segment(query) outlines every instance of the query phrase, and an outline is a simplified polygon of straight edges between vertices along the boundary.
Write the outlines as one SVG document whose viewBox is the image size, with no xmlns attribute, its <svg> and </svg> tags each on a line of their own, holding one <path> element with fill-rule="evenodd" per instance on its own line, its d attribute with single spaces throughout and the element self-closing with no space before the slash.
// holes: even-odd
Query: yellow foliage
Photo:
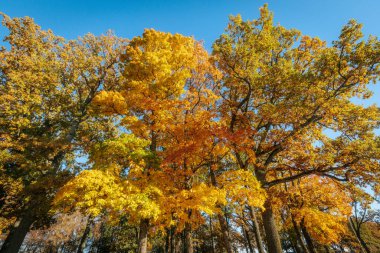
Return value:
<svg viewBox="0 0 380 253">
<path fill-rule="evenodd" d="M 94 217 L 98 216 L 103 211 L 117 212 L 122 210 L 126 204 L 126 199 L 128 196 L 124 194 L 124 189 L 119 178 L 101 171 L 95 170 L 86 171 L 88 170 L 82 172 L 72 180 L 68 182 L 65 186 L 60 189 L 55 198 L 55 205 L 64 207 L 67 211 L 71 209 L 79 209 Z"/>
<path fill-rule="evenodd" d="M 274 24 L 273 15 L 265 4 L 257 20 L 244 21 L 240 15 L 231 18 L 226 31 L 213 45 L 211 57 L 201 43 L 190 37 L 146 29 L 143 34 L 127 42 L 110 33 L 99 37 L 89 34 L 76 40 L 68 41 L 40 28 L 30 18 L 14 19 L 4 16 L 4 25 L 11 31 L 6 38 L 9 48 L 0 49 L 0 174 L 0 188 L 9 196 L 1 208 L 1 212 L 16 211 L 19 198 L 23 204 L 44 203 L 50 207 L 50 201 L 34 200 L 52 196 L 64 184 L 55 196 L 54 207 L 65 212 L 78 210 L 92 217 L 108 215 L 113 222 L 125 215 L 133 225 L 143 221 L 157 228 L 176 227 L 177 233 L 187 227 L 194 229 L 205 222 L 204 217 L 223 213 L 223 206 L 242 215 L 247 206 L 260 209 L 271 208 L 284 219 L 285 229 L 292 221 L 306 228 L 314 240 L 322 244 L 337 243 L 346 231 L 346 220 L 351 213 L 349 192 L 359 192 L 361 187 L 371 185 L 377 194 L 380 190 L 380 140 L 373 131 L 379 126 L 380 112 L 377 106 L 364 107 L 353 102 L 353 98 L 366 99 L 372 96 L 367 84 L 379 80 L 380 41 L 373 36 L 364 42 L 360 24 L 352 20 L 343 28 L 339 39 L 330 45 L 320 39 L 302 35 L 299 31 Z M 89 170 L 76 167 L 77 152 L 88 156 Z M 0 216 L 0 229 L 14 221 L 13 216 L 6 220 Z M 326 131 L 335 131 L 336 137 L 332 138 Z"/>
<path fill-rule="evenodd" d="M 60 189 L 55 198 L 54 205 L 58 208 L 62 207 L 65 211 L 74 210 L 79 210 L 93 217 L 95 217 L 103 213 L 110 215 L 114 219 L 118 219 L 122 213 L 130 215 L 132 220 L 137 220 L 144 218 L 157 219 L 161 209 L 157 203 L 157 198 L 162 195 L 161 190 L 156 187 L 150 186 L 143 188 L 137 187 L 131 182 L 127 180 L 123 180 L 113 173 L 96 170 L 87 170 L 82 172 Z"/>
<path fill-rule="evenodd" d="M 301 224 L 305 226 L 313 239 L 317 240 L 319 243 L 324 244 L 338 243 L 343 235 L 347 232 L 347 220 L 351 213 L 351 200 L 349 196 L 349 192 L 340 187 L 338 184 L 328 179 L 315 176 L 303 178 L 299 184 L 289 187 L 286 193 L 287 203 L 279 202 L 278 204 L 288 206 L 291 214 L 297 224 Z"/>
<path fill-rule="evenodd" d="M 258 207 L 263 209 L 263 206 L 266 199 L 266 190 L 262 189 L 260 183 L 252 173 L 251 171 L 241 170 L 233 170 L 222 173 L 220 177 L 218 177 L 218 183 L 227 193 L 227 198 L 229 203 L 238 203 L 237 208 L 247 205 L 254 207 Z"/>
</svg>

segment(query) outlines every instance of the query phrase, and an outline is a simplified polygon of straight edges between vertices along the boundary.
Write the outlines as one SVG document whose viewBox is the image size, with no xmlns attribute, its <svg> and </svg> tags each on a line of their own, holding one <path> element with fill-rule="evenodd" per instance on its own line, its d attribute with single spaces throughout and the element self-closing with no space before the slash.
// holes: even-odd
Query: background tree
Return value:
<svg viewBox="0 0 380 253">
<path fill-rule="evenodd" d="M 359 202 L 357 198 L 352 202 L 353 210 L 353 214 L 349 219 L 349 225 L 362 248 L 365 252 L 372 252 L 369 247 L 365 240 L 363 239 L 363 235 L 362 231 L 365 224 L 371 222 L 374 226 L 374 224 L 379 223 L 379 219 L 380 219 L 378 210 L 377 212 L 371 210 L 370 205 L 370 201 L 369 203 L 364 198 L 364 201 Z"/>
<path fill-rule="evenodd" d="M 366 41 L 362 41 L 361 25 L 351 20 L 342 30 L 340 37 L 330 48 L 321 39 L 304 36 L 298 31 L 273 24 L 273 15 L 264 5 L 259 19 L 251 21 L 243 21 L 240 16 L 232 17 L 225 33 L 214 43 L 213 52 L 218 67 L 224 75 L 222 92 L 223 102 L 220 108 L 223 119 L 232 132 L 246 133 L 246 139 L 250 140 L 256 160 L 253 164 L 256 176 L 264 188 L 277 187 L 278 184 L 294 180 L 312 174 L 316 174 L 337 179 L 360 180 L 362 184 L 377 184 L 379 161 L 378 145 L 373 133 L 379 122 L 378 109 L 374 106 L 365 108 L 350 101 L 354 97 L 366 98 L 371 95 L 366 85 L 379 79 L 379 42 L 376 37 L 371 37 Z M 263 218 L 269 252 L 282 252 L 270 192 L 263 214 Z M 325 129 L 331 129 L 337 132 L 339 137 L 330 139 L 326 133 Z M 291 169 L 291 174 L 280 173 L 285 169 Z"/>
<path fill-rule="evenodd" d="M 75 41 L 68 41 L 56 36 L 50 31 L 44 31 L 29 18 L 13 19 L 3 15 L 3 24 L 10 32 L 4 39 L 9 45 L 8 49 L 3 48 L 0 53 L 2 82 L 0 87 L 1 115 L 0 123 L 1 133 L 1 177 L 6 181 L 13 180 L 19 184 L 22 190 L 17 196 L 10 213 L 9 201 L 4 207 L 8 210 L 3 214 L 18 219 L 12 226 L 0 252 L 17 252 L 26 234 L 33 223 L 37 220 L 46 218 L 54 194 L 78 169 L 77 158 L 85 155 L 87 149 L 96 139 L 101 139 L 114 128 L 112 121 L 103 117 L 93 117 L 88 114 L 89 105 L 99 91 L 116 85 L 118 74 L 117 63 L 124 41 L 111 34 L 98 37 L 89 34 Z"/>
</svg>

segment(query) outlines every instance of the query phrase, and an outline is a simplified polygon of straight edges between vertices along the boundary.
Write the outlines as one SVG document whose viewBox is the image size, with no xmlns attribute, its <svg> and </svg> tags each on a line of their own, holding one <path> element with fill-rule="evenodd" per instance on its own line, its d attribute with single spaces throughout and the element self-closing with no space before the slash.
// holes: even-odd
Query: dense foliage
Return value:
<svg viewBox="0 0 380 253">
<path fill-rule="evenodd" d="M 380 42 L 374 35 L 364 40 L 360 24 L 353 20 L 344 26 L 338 39 L 330 45 L 320 39 L 302 35 L 300 31 L 274 24 L 272 13 L 264 5 L 257 20 L 245 21 L 239 16 L 231 17 L 225 32 L 215 41 L 211 55 L 194 38 L 147 29 L 142 35 L 128 40 L 110 33 L 100 36 L 88 34 L 75 40 L 66 40 L 40 28 L 31 18 L 11 18 L 3 14 L 3 25 L 10 31 L 4 38 L 6 45 L 0 52 L 0 226 L 3 242 L 0 252 L 187 252 L 285 252 L 378 252 L 380 248 L 380 213 L 370 207 L 380 192 L 380 138 L 374 131 L 379 127 L 380 109 L 375 105 L 366 107 L 352 101 L 371 97 L 370 83 L 376 83 L 380 76 Z"/>
</svg>

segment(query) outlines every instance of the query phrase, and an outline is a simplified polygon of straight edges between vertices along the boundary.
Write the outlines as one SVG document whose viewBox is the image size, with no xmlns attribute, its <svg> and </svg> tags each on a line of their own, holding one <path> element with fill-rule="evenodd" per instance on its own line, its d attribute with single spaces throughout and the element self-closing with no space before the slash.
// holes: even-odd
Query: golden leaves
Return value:
<svg viewBox="0 0 380 253">
<path fill-rule="evenodd" d="M 121 93 L 112 91 L 102 91 L 94 98 L 93 102 L 94 110 L 98 112 L 99 111 L 104 114 L 108 115 L 117 114 L 127 114 L 128 110 L 127 105 L 125 99 L 122 95 Z"/>
<path fill-rule="evenodd" d="M 192 38 L 187 37 L 177 34 L 173 35 L 168 33 L 158 32 L 148 28 L 141 37 L 137 37 L 132 40 L 127 48 L 126 53 L 123 57 L 126 63 L 124 70 L 124 75 L 126 78 L 125 89 L 138 89 L 142 99 L 145 97 L 154 97 L 158 99 L 165 99 L 170 96 L 179 96 L 183 91 L 186 79 L 192 76 L 190 72 L 195 66 L 195 61 L 193 57 L 195 42 Z"/>
<path fill-rule="evenodd" d="M 299 223 L 298 217 L 300 216 L 304 217 L 303 220 L 303 224 L 307 229 L 313 239 L 317 240 L 321 244 L 329 245 L 333 243 L 339 243 L 341 239 L 342 235 L 347 233 L 347 216 L 336 217 L 338 216 L 322 212 L 312 208 L 302 208 L 296 217 L 296 219 Z"/>
<path fill-rule="evenodd" d="M 80 210 L 94 217 L 102 213 L 106 213 L 114 219 L 118 219 L 119 215 L 124 212 L 131 214 L 132 219 L 145 218 L 157 219 L 160 212 L 160 208 L 155 200 L 161 195 L 161 191 L 157 187 L 150 186 L 143 188 L 134 186 L 133 183 L 126 180 L 122 180 L 116 175 L 111 172 L 96 170 L 87 170 L 82 172 L 72 180 L 67 183 L 57 194 L 54 201 L 56 207 L 63 207 L 65 211 L 74 210 Z"/>
<path fill-rule="evenodd" d="M 69 182 L 63 187 L 60 190 L 57 194 L 55 200 L 55 205 L 63 205 L 65 208 L 85 210 L 85 212 L 95 217 L 105 210 L 114 210 L 118 211 L 122 209 L 126 202 L 126 198 L 123 193 L 123 188 L 120 184 L 120 179 L 107 173 L 95 170 L 83 171 L 79 175 Z"/>
<path fill-rule="evenodd" d="M 92 168 L 78 174 L 63 187 L 56 196 L 55 204 L 68 210 L 78 209 L 93 216 L 108 214 L 116 221 L 121 215 L 127 215 L 130 222 L 138 223 L 141 219 L 147 219 L 155 226 L 177 225 L 180 231 L 187 223 L 196 226 L 204 222 L 204 216 L 221 212 L 224 204 L 236 212 L 242 212 L 246 205 L 263 209 L 264 201 L 271 201 L 276 211 L 294 217 L 296 223 L 304 225 L 313 238 L 322 243 L 337 242 L 345 229 L 343 222 L 349 213 L 347 192 L 341 188 L 353 190 L 351 184 L 372 186 L 379 191 L 379 140 L 373 132 L 379 124 L 379 109 L 374 106 L 365 108 L 352 102 L 353 97 L 367 98 L 371 95 L 366 84 L 379 78 L 379 42 L 374 36 L 362 42 L 361 25 L 353 21 L 343 28 L 340 38 L 330 46 L 318 38 L 304 36 L 298 31 L 273 24 L 273 15 L 265 5 L 260 11 L 259 19 L 245 22 L 241 16 L 231 17 L 226 31 L 214 44 L 212 57 L 194 38 L 147 29 L 144 33 L 128 42 L 110 33 L 99 37 L 89 34 L 74 41 L 66 41 L 35 25 L 31 19 L 4 19 L 4 24 L 11 32 L 6 39 L 11 48 L 0 51 L 2 82 L 0 88 L 0 102 L 3 106 L 0 127 L 5 133 L 1 135 L 0 165 L 7 163 L 30 171 L 27 178 L 30 188 L 36 191 L 42 188 L 55 189 L 53 178 L 42 179 L 47 171 L 57 174 L 64 163 L 65 170 L 77 172 L 80 168 L 73 166 L 78 151 L 89 155 L 88 165 Z M 20 181 L 8 183 L 8 178 L 0 183 L 15 186 L 6 190 L 11 195 L 19 195 Z M 335 131 L 338 136 L 331 139 L 326 130 Z M 217 183 L 210 180 L 210 171 L 215 172 Z M 275 187 L 263 190 L 261 185 Z"/>
<path fill-rule="evenodd" d="M 179 231 L 187 223 L 193 224 L 195 227 L 204 222 L 203 213 L 210 215 L 220 212 L 218 205 L 226 203 L 226 191 L 207 185 L 204 183 L 200 183 L 191 187 L 191 189 L 173 189 L 173 191 L 162 199 L 163 214 L 166 215 L 161 218 L 168 220 L 166 222 L 179 226 Z M 192 215 L 188 215 L 190 211 Z"/>
<path fill-rule="evenodd" d="M 281 193 L 287 203 L 280 201 L 276 205 L 288 206 L 289 210 L 287 223 L 291 223 L 290 219 L 294 219 L 298 225 L 302 224 L 314 239 L 323 244 L 338 243 L 343 235 L 347 232 L 347 220 L 351 213 L 351 199 L 348 190 L 343 188 L 336 182 L 330 179 L 314 176 L 310 176 L 302 179 L 299 183 L 288 186 L 286 192 Z"/>
<path fill-rule="evenodd" d="M 236 170 L 224 172 L 218 179 L 218 184 L 226 191 L 227 195 L 228 202 L 232 204 L 236 203 L 238 208 L 243 206 L 248 205 L 252 207 L 258 207 L 263 209 L 263 206 L 266 199 L 266 190 L 262 189 L 260 183 L 253 174 L 249 171 L 240 169 L 241 170 Z"/>
</svg>

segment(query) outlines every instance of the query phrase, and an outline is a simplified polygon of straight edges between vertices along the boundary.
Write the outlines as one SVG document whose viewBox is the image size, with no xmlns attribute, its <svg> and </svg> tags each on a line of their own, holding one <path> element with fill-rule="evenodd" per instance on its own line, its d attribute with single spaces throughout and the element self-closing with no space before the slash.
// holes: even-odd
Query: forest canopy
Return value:
<svg viewBox="0 0 380 253">
<path fill-rule="evenodd" d="M 231 16 L 225 31 L 213 44 L 211 52 L 207 51 L 202 43 L 192 37 L 147 29 L 139 36 L 127 40 L 110 32 L 100 36 L 89 34 L 73 40 L 68 40 L 38 26 L 31 17 L 13 18 L 2 14 L 2 25 L 8 30 L 3 39 L 7 46 L 0 48 L 0 229 L 1 253 L 28 252 L 160 252 L 171 253 L 216 252 L 303 253 L 326 252 L 380 252 L 380 211 L 372 207 L 380 193 L 380 138 L 376 131 L 380 125 L 380 111 L 378 105 L 365 106 L 353 101 L 369 99 L 372 94 L 369 84 L 376 84 L 380 78 L 380 40 L 374 36 L 364 37 L 361 24 L 352 19 L 343 27 L 338 38 L 330 43 L 274 23 L 272 13 L 265 4 L 256 20 L 244 20 L 240 15 Z"/>
</svg>

